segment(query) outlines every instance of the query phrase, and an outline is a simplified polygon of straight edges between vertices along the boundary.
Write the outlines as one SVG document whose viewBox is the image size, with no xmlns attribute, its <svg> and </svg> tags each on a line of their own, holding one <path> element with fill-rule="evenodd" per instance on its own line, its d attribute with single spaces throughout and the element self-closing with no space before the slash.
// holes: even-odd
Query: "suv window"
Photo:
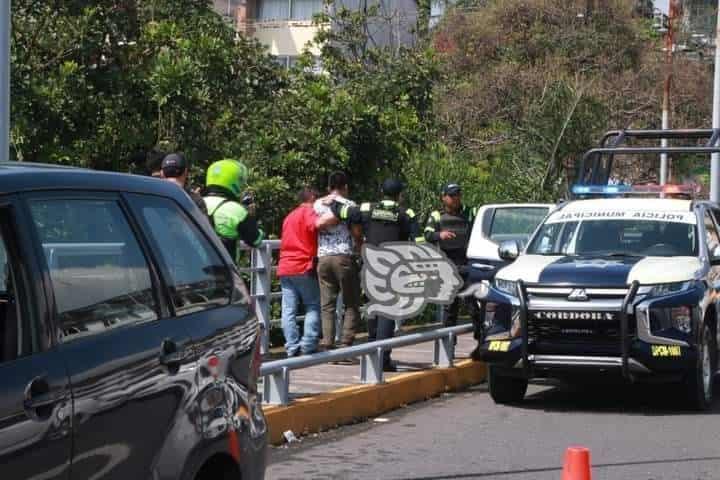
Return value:
<svg viewBox="0 0 720 480">
<path fill-rule="evenodd" d="M 123 213 L 116 201 L 91 199 L 44 199 L 30 201 L 30 209 L 33 221 L 41 243 L 52 283 L 62 338 L 67 341 L 86 335 L 133 323 L 158 319 L 157 307 L 147 262 Z"/>
<path fill-rule="evenodd" d="M 233 287 L 230 269 L 225 265 L 220 256 L 187 215 L 172 201 L 164 198 L 145 196 L 133 196 L 133 203 L 152 238 L 161 257 L 176 314 L 181 315 L 229 304 Z"/>
<path fill-rule="evenodd" d="M 548 210 L 544 208 L 520 207 L 513 207 L 511 208 L 498 208 L 495 212 L 489 234 L 489 238 L 497 243 L 507 240 L 523 239 L 530 235 L 547 214 Z"/>
<path fill-rule="evenodd" d="M 19 312 L 11 269 L 8 259 L 4 239 L 0 237 L 0 363 L 11 361 L 30 352 L 25 340 L 27 336 L 23 329 L 23 324 Z"/>
<path fill-rule="evenodd" d="M 704 221 L 706 236 L 707 244 L 709 252 L 714 252 L 716 248 L 720 245 L 720 239 L 714 223 L 709 211 L 706 211 L 704 215 Z"/>
</svg>

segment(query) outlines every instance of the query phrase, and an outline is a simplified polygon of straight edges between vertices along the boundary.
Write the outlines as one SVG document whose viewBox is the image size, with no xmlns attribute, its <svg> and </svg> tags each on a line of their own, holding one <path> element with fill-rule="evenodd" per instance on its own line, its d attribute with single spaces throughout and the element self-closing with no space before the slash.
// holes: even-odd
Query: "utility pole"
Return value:
<svg viewBox="0 0 720 480">
<path fill-rule="evenodd" d="M 666 68 L 666 73 L 663 90 L 662 121 L 662 130 L 670 129 L 670 97 L 672 88 L 673 66 L 673 57 L 675 26 L 675 21 L 680 13 L 680 8 L 679 0 L 670 0 L 669 4 L 668 21 L 668 26 L 665 38 Z M 664 152 L 660 157 L 660 184 L 663 185 L 667 183 L 668 177 L 668 155 Z M 668 143 L 667 139 L 661 139 L 661 146 L 667 147 Z"/>
<path fill-rule="evenodd" d="M 718 1 L 718 16 L 716 25 L 715 46 L 715 58 L 713 108 L 713 119 L 712 126 L 714 130 L 720 128 L 720 0 Z M 712 154 L 711 159 L 710 192 L 710 200 L 714 202 L 720 202 L 720 154 Z"/>
<path fill-rule="evenodd" d="M 10 0 L 0 0 L 0 162 L 5 162 L 9 160 L 10 117 L 10 30 L 11 22 L 10 13 L 11 11 Z"/>
</svg>

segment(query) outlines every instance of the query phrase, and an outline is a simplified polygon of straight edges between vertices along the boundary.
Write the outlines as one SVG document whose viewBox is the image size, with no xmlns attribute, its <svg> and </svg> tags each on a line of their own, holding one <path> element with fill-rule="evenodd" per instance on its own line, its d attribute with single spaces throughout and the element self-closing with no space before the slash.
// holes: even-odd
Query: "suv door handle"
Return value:
<svg viewBox="0 0 720 480">
<path fill-rule="evenodd" d="M 164 339 L 161 345 L 161 352 L 159 358 L 160 364 L 170 368 L 177 368 L 185 357 L 185 352 L 183 349 L 179 349 L 177 343 L 169 339 Z"/>
<path fill-rule="evenodd" d="M 59 389 L 50 393 L 50 387 L 47 381 L 44 377 L 36 377 L 26 387 L 24 396 L 23 405 L 25 411 L 32 419 L 39 420 L 44 420 L 49 418 L 52 413 L 52 407 L 58 403 L 67 399 L 67 392 L 63 389 Z"/>
</svg>

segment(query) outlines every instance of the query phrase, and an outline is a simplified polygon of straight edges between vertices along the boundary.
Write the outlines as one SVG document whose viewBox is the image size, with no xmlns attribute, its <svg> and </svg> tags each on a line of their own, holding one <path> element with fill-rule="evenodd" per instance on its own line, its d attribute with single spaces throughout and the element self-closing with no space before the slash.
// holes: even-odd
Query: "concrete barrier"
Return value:
<svg viewBox="0 0 720 480">
<path fill-rule="evenodd" d="M 275 445 L 284 443 L 283 433 L 290 429 L 297 435 L 306 435 L 349 424 L 361 419 L 377 416 L 405 405 L 429 399 L 449 391 L 456 391 L 481 383 L 486 377 L 486 364 L 469 360 L 464 360 L 456 363 L 453 368 L 440 368 L 398 375 L 379 385 L 360 385 L 347 387 L 307 398 L 299 399 L 286 406 L 274 406 L 264 407 L 269 429 L 269 441 Z"/>
</svg>

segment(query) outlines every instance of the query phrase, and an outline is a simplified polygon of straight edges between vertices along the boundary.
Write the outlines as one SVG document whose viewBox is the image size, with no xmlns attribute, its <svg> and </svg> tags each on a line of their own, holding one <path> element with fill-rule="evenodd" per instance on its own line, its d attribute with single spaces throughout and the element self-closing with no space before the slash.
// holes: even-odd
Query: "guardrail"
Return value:
<svg viewBox="0 0 720 480">
<path fill-rule="evenodd" d="M 363 384 L 379 384 L 384 382 L 384 373 L 382 367 L 383 352 L 388 349 L 419 344 L 434 340 L 433 357 L 433 365 L 437 367 L 448 368 L 453 366 L 455 345 L 455 338 L 461 334 L 472 332 L 474 327 L 470 324 L 405 335 L 395 338 L 318 353 L 308 356 L 292 358 L 263 363 L 260 370 L 260 375 L 264 377 L 263 394 L 263 403 L 275 405 L 287 405 L 289 401 L 290 371 L 331 362 L 361 357 L 360 366 L 360 379 Z"/>
<path fill-rule="evenodd" d="M 271 304 L 273 299 L 282 298 L 281 292 L 272 292 L 272 275 L 276 268 L 273 264 L 273 251 L 280 248 L 280 240 L 265 240 L 259 248 L 251 248 L 244 245 L 238 248 L 244 251 L 250 251 L 250 267 L 238 268 L 240 272 L 250 273 L 250 292 L 258 320 L 263 327 L 261 343 L 261 353 L 267 353 L 269 349 L 269 334 L 272 322 L 271 315 Z"/>
<path fill-rule="evenodd" d="M 273 252 L 280 249 L 280 240 L 265 240 L 259 248 L 251 248 L 245 245 L 239 246 L 240 250 L 250 253 L 250 267 L 240 267 L 238 271 L 250 274 L 250 292 L 258 320 L 263 326 L 261 345 L 261 353 L 265 355 L 269 350 L 271 325 L 280 323 L 280 319 L 272 319 L 271 306 L 273 301 L 281 300 L 283 294 L 279 291 L 272 291 L 272 281 L 277 268 L 273 260 Z M 342 304 L 340 300 L 336 312 L 336 329 L 337 335 L 336 342 L 339 338 L 343 323 Z M 443 310 L 441 306 L 437 310 L 438 320 L 442 321 Z M 299 320 L 305 316 L 298 316 Z"/>
</svg>

